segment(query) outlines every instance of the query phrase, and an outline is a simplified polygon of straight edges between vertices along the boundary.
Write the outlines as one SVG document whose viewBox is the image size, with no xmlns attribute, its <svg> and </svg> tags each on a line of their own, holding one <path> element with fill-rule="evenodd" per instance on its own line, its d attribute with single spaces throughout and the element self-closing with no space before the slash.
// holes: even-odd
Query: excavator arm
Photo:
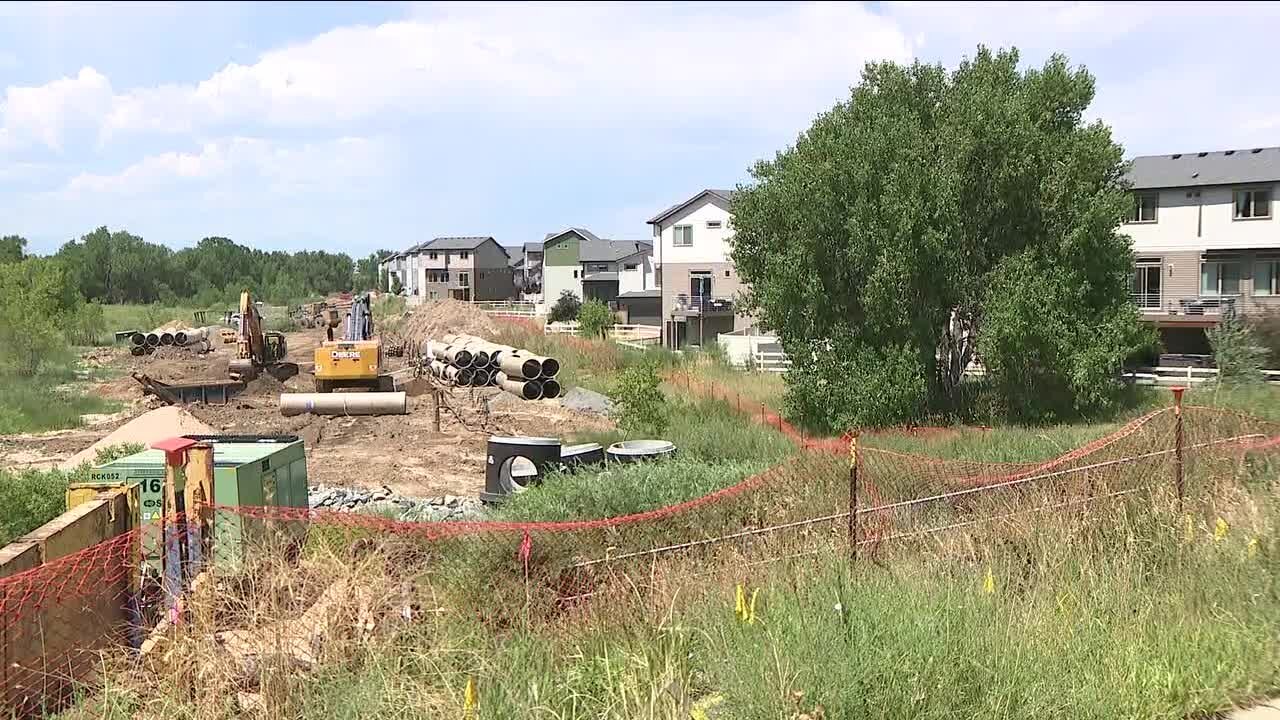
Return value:
<svg viewBox="0 0 1280 720">
<path fill-rule="evenodd" d="M 234 380 L 252 381 L 264 369 L 280 379 L 294 375 L 298 370 L 296 364 L 282 362 L 287 352 L 287 346 L 283 334 L 275 332 L 264 332 L 263 320 L 249 292 L 243 291 L 240 300 L 240 321 L 237 336 L 237 357 L 229 365 L 229 374 Z"/>
</svg>

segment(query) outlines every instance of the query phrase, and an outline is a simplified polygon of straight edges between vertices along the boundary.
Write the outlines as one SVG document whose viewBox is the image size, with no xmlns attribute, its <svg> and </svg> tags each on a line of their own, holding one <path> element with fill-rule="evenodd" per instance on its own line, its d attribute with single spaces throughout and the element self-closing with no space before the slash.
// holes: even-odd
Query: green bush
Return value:
<svg viewBox="0 0 1280 720">
<path fill-rule="evenodd" d="M 619 427 L 629 434 L 636 433 L 662 434 L 669 424 L 666 400 L 661 390 L 661 380 L 656 362 L 646 361 L 624 368 L 618 374 L 610 396 L 614 403 L 614 417 Z"/>
<path fill-rule="evenodd" d="M 1261 346 L 1254 334 L 1252 327 L 1244 322 L 1235 314 L 1229 314 L 1224 316 L 1217 326 L 1206 330 L 1206 335 L 1212 348 L 1216 365 L 1219 371 L 1219 380 L 1224 383 L 1255 382 L 1262 380 L 1261 370 L 1268 355 L 1267 349 Z"/>
<path fill-rule="evenodd" d="M 608 329 L 614 324 L 614 317 L 608 306 L 597 300 L 590 300 L 581 304 L 577 318 L 579 325 L 579 335 L 586 338 L 606 338 Z"/>
<path fill-rule="evenodd" d="M 561 294 L 548 313 L 548 322 L 568 322 L 576 320 L 580 315 L 581 302 L 577 295 L 570 290 L 565 290 Z"/>
</svg>

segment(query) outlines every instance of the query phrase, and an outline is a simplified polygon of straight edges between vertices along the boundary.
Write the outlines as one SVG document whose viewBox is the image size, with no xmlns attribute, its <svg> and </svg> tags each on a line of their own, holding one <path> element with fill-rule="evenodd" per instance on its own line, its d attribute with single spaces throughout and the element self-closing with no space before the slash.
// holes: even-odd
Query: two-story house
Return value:
<svg viewBox="0 0 1280 720">
<path fill-rule="evenodd" d="M 567 290 L 583 300 L 593 299 L 616 305 L 620 294 L 650 290 L 655 286 L 652 244 L 641 240 L 616 240 L 602 239 L 584 228 L 569 228 L 562 231 L 548 234 L 542 244 L 542 281 L 544 301 L 551 305 Z"/>
<path fill-rule="evenodd" d="M 719 334 L 752 326 L 752 318 L 737 313 L 734 298 L 742 286 L 731 258 L 732 216 L 729 210 L 732 190 L 707 189 L 649 219 L 656 247 L 664 346 L 673 348 L 714 343 Z"/>
<path fill-rule="evenodd" d="M 1136 157 L 1132 160 L 1128 176 L 1134 195 L 1132 213 L 1121 230 L 1132 239 L 1135 258 L 1132 297 L 1146 319 L 1157 324 L 1168 353 L 1209 353 L 1204 330 L 1215 325 L 1226 312 L 1246 314 L 1267 307 L 1280 307 L 1280 224 L 1276 194 L 1280 181 L 1280 147 Z"/>
<path fill-rule="evenodd" d="M 537 295 L 542 293 L 543 242 L 527 242 L 522 245 L 523 256 L 521 267 L 523 279 L 522 291 L 528 295 Z"/>
<path fill-rule="evenodd" d="M 509 253 L 494 238 L 487 236 L 468 236 L 464 237 L 438 237 L 424 244 L 419 251 L 418 280 L 419 293 L 424 299 L 491 300 L 504 300 L 514 297 L 515 289 Z"/>
</svg>

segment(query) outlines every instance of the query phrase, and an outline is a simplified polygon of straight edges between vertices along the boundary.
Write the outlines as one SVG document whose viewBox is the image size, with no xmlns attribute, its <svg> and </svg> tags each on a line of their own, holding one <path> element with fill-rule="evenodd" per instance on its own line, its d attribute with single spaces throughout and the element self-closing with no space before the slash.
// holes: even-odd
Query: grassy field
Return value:
<svg viewBox="0 0 1280 720">
<path fill-rule="evenodd" d="M 111 412 L 118 408 L 115 403 L 83 392 L 72 385 L 65 385 L 68 379 L 66 373 L 54 372 L 31 378 L 0 376 L 0 435 L 64 429 L 78 427 L 82 424 L 81 415 Z"/>
<path fill-rule="evenodd" d="M 870 549 L 851 567 L 841 522 L 606 565 L 599 596 L 566 607 L 558 604 L 582 559 L 715 537 L 748 527 L 783 524 L 844 507 L 844 459 L 799 455 L 788 440 L 717 402 L 673 398 L 669 437 L 679 445 L 678 460 L 556 476 L 498 510 L 503 520 L 567 520 L 633 514 L 702 495 L 781 462 L 790 470 L 776 484 L 679 518 L 638 526 L 533 534 L 522 570 L 519 534 L 495 532 L 423 541 L 419 534 L 377 535 L 340 525 L 252 595 L 243 618 L 293 620 L 301 611 L 282 600 L 341 578 L 355 578 L 372 598 L 401 598 L 371 636 L 335 635 L 310 673 L 263 664 L 254 672 L 270 717 L 740 720 L 844 718 L 1198 718 L 1280 693 L 1280 498 L 1276 456 L 1193 465 L 1185 509 L 1160 490 L 1065 512 L 1026 514 Z M 187 671 L 109 676 L 101 698 L 81 710 L 95 717 L 209 717 L 210 708 L 227 708 L 236 687 L 223 680 L 186 684 L 184 676 L 218 677 L 207 636 L 190 627 L 176 640 Z M 884 433 L 867 439 L 882 446 L 974 460 L 1035 460 L 1055 456 L 1167 401 L 1155 391 L 1124 414 L 1098 423 L 1031 428 L 964 429 L 926 435 Z M 607 389 L 614 369 L 644 358 L 604 345 L 528 336 L 524 346 L 562 358 L 568 375 L 589 386 Z M 989 494 L 924 518 L 940 525 L 1060 501 L 1065 485 L 1012 494 Z M 1187 402 L 1265 409 L 1277 399 L 1270 387 L 1239 390 L 1196 390 Z M 758 387 L 757 377 L 726 375 L 725 380 Z M 410 622 L 397 619 L 410 606 L 422 609 Z M 738 587 L 747 607 L 736 613 Z"/>
</svg>

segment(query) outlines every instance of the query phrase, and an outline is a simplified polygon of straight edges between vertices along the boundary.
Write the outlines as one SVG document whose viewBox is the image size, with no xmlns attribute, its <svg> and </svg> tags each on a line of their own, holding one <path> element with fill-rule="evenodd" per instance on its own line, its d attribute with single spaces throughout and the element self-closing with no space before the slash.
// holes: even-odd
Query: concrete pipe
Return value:
<svg viewBox="0 0 1280 720">
<path fill-rule="evenodd" d="M 208 326 L 184 331 L 179 331 L 174 333 L 175 344 L 182 345 L 188 345 L 197 344 L 210 338 L 210 330 Z"/>
<path fill-rule="evenodd" d="M 142 346 L 146 344 L 146 334 L 139 332 L 134 332 L 130 337 L 130 341 L 133 346 Z"/>
<path fill-rule="evenodd" d="M 154 348 L 160 344 L 160 334 L 155 331 L 145 334 L 145 346 Z"/>
<path fill-rule="evenodd" d="M 173 331 L 165 331 L 160 334 L 160 345 L 165 346 L 173 345 L 175 340 Z"/>
<path fill-rule="evenodd" d="M 536 359 L 528 356 L 516 354 L 504 354 L 499 368 L 512 379 L 538 379 L 542 371 L 542 364 Z"/>
<path fill-rule="evenodd" d="M 144 350 L 147 355 L 153 354 L 157 346 L 148 344 L 149 345 L 144 346 Z"/>
<path fill-rule="evenodd" d="M 487 368 L 489 364 L 490 360 L 489 354 L 484 349 L 477 349 L 472 351 L 472 366 L 476 368 Z"/>
<path fill-rule="evenodd" d="M 541 381 L 542 392 L 541 397 L 545 399 L 554 399 L 560 396 L 561 387 L 557 381 L 549 378 Z"/>
<path fill-rule="evenodd" d="M 454 346 L 450 346 L 446 353 L 446 359 L 455 366 L 461 368 L 470 367 L 472 360 L 472 353 L 464 348 Z"/>
<path fill-rule="evenodd" d="M 558 360 L 548 357 L 534 357 L 541 363 L 541 377 L 545 379 L 555 378 L 558 373 L 560 368 Z"/>
<path fill-rule="evenodd" d="M 390 392 L 285 393 L 280 395 L 279 402 L 281 414 L 285 416 L 293 416 L 303 414 L 350 416 L 359 415 L 407 415 L 407 393 L 401 392 Z"/>
<path fill-rule="evenodd" d="M 441 360 L 432 360 L 429 365 L 429 368 L 433 376 L 439 378 L 444 376 L 445 371 L 449 366 Z"/>
<path fill-rule="evenodd" d="M 188 336 L 186 332 L 181 330 L 173 332 L 174 343 L 179 346 L 185 346 L 188 342 Z"/>
<path fill-rule="evenodd" d="M 506 392 L 513 394 L 526 400 L 535 400 L 539 398 L 542 392 L 540 385 L 537 381 L 517 381 L 505 380 L 498 383 L 499 387 Z"/>
<path fill-rule="evenodd" d="M 474 370 L 470 368 L 459 368 L 457 376 L 455 380 L 455 384 L 460 387 L 466 387 L 470 386 L 474 375 Z"/>
<path fill-rule="evenodd" d="M 133 345 L 130 349 L 131 355 L 136 357 L 138 356 L 142 356 L 146 354 L 146 350 L 145 346 L 141 345 Z"/>
<path fill-rule="evenodd" d="M 470 385 L 472 387 L 482 387 L 488 385 L 490 380 L 490 376 L 487 370 L 482 368 L 471 368 L 472 374 Z"/>
</svg>

